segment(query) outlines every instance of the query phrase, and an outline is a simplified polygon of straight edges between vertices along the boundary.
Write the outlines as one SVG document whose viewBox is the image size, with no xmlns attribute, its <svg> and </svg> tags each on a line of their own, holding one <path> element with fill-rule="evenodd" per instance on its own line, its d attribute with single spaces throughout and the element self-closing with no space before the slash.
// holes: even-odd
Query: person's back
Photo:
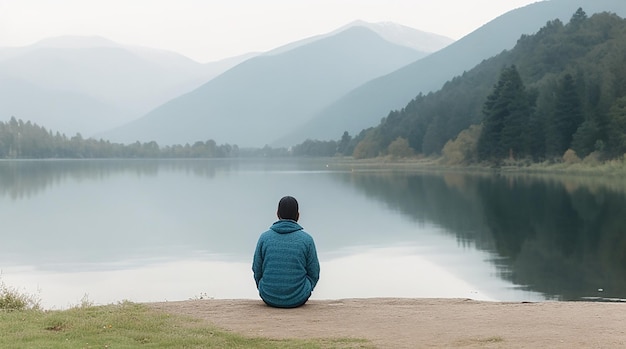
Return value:
<svg viewBox="0 0 626 349">
<path fill-rule="evenodd" d="M 252 268 L 254 273 L 254 277 L 260 296 L 267 305 L 288 308 L 303 305 L 309 298 L 319 279 L 320 267 L 313 238 L 297 223 L 299 216 L 297 201 L 292 197 L 287 196 L 280 200 L 277 214 L 280 221 L 275 222 L 268 231 L 264 232 L 259 238 L 255 252 Z"/>
</svg>

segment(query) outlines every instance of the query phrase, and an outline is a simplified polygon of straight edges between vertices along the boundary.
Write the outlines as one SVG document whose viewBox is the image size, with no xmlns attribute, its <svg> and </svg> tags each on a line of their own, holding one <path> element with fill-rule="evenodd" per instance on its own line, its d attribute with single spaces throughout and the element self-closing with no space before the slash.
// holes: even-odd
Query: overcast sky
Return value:
<svg viewBox="0 0 626 349">
<path fill-rule="evenodd" d="M 44 38 L 66 35 L 98 35 L 120 43 L 173 50 L 200 62 L 207 62 L 255 51 L 265 51 L 304 38 L 329 32 L 358 19 L 370 22 L 391 21 L 417 29 L 458 39 L 507 11 L 533 3 L 539 0 L 0 0 L 0 47 L 29 45 Z"/>
</svg>

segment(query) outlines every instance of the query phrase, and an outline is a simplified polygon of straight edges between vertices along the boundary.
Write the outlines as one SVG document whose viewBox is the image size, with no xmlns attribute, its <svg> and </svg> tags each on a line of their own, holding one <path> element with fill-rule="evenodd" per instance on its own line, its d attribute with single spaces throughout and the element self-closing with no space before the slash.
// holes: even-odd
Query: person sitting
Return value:
<svg viewBox="0 0 626 349">
<path fill-rule="evenodd" d="M 305 304 L 310 297 L 319 279 L 320 269 L 316 248 L 313 238 L 297 223 L 299 218 L 299 209 L 297 200 L 289 195 L 280 199 L 277 212 L 278 220 L 265 232 L 261 234 L 258 240 L 254 255 L 252 267 L 255 282 L 261 298 L 268 306 L 283 308 L 294 308 Z"/>
</svg>

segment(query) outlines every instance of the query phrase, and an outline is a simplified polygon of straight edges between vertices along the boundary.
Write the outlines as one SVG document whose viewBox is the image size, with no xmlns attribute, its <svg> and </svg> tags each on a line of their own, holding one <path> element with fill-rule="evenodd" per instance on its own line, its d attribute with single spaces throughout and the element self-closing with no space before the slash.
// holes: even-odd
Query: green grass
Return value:
<svg viewBox="0 0 626 349">
<path fill-rule="evenodd" d="M 103 306 L 79 306 L 66 310 L 44 311 L 37 309 L 12 310 L 0 309 L 0 348 L 369 348 L 373 347 L 366 341 L 358 339 L 277 340 L 262 338 L 250 338 L 215 328 L 203 320 L 157 312 L 145 305 L 128 302 Z"/>
</svg>

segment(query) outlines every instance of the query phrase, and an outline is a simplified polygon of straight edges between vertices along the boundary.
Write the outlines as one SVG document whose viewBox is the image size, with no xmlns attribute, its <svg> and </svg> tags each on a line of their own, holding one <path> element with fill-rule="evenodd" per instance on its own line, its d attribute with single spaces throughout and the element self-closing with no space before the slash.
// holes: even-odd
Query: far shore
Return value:
<svg viewBox="0 0 626 349">
<path fill-rule="evenodd" d="M 587 162 L 567 163 L 563 162 L 549 163 L 535 163 L 519 161 L 505 162 L 499 166 L 484 164 L 448 164 L 441 158 L 395 158 L 387 156 L 367 159 L 356 159 L 349 157 L 330 158 L 329 162 L 339 166 L 345 166 L 356 170 L 379 169 L 405 169 L 452 172 L 497 173 L 553 174 L 567 175 L 618 176 L 626 175 L 626 158 L 600 162 Z"/>
<path fill-rule="evenodd" d="M 574 188 L 579 186 L 604 187 L 626 193 L 626 183 L 623 179 L 626 175 L 626 160 L 616 160 L 593 165 L 583 163 L 571 164 L 560 163 L 548 164 L 540 164 L 536 163 L 526 165 L 520 164 L 497 167 L 482 165 L 446 165 L 439 159 L 425 158 L 395 159 L 387 157 L 370 159 L 330 158 L 327 166 L 331 168 L 347 170 L 354 172 L 399 171 L 433 173 L 445 175 L 494 175 L 505 176 L 562 182 L 568 187 Z"/>
<path fill-rule="evenodd" d="M 268 307 L 259 300 L 197 300 L 151 303 L 146 304 L 157 311 L 194 317 L 223 329 L 247 336 L 273 338 L 358 338 L 368 340 L 363 347 L 388 348 L 626 348 L 626 303 L 586 302 L 490 302 L 459 299 L 370 298 L 366 299 L 312 300 L 302 307 L 294 309 L 277 309 Z"/>
</svg>

